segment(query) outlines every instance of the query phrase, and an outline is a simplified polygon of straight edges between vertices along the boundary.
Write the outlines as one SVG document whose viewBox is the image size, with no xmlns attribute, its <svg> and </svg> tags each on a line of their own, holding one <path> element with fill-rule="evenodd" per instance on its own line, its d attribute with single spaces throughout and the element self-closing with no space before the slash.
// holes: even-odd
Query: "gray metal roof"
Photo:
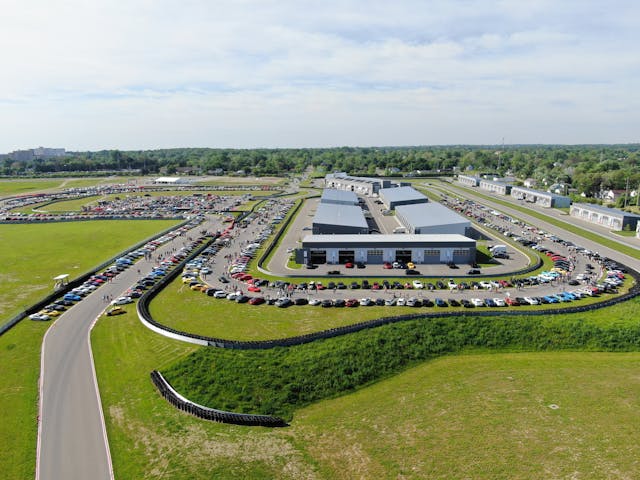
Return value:
<svg viewBox="0 0 640 480">
<path fill-rule="evenodd" d="M 427 197 L 413 188 L 409 186 L 403 186 L 405 187 L 386 188 L 382 189 L 378 192 L 380 196 L 384 198 L 388 203 L 394 202 L 414 200 L 421 200 L 428 201 Z"/>
<path fill-rule="evenodd" d="M 396 244 L 400 243 L 410 245 L 421 245 L 431 243 L 440 243 L 464 244 L 470 246 L 475 246 L 476 241 L 462 235 L 456 234 L 372 234 L 366 235 L 348 234 L 346 235 L 308 235 L 303 238 L 303 244 L 315 243 L 332 244 L 364 244 L 376 244 L 381 243 Z"/>
<path fill-rule="evenodd" d="M 356 227 L 368 229 L 368 225 L 361 208 L 356 206 L 326 203 L 319 203 L 312 223 L 317 224 L 335 225 Z"/>
<path fill-rule="evenodd" d="M 542 196 L 554 199 L 565 198 L 569 198 L 569 197 L 550 192 L 543 191 L 517 186 L 512 186 L 512 192 L 517 191 L 515 192 L 520 192 L 533 194 L 537 196 Z"/>
<path fill-rule="evenodd" d="M 358 200 L 357 195 L 353 192 L 344 190 L 330 189 L 324 189 L 321 198 L 321 203 L 333 203 L 337 202 L 350 203 L 354 205 L 358 205 Z"/>
<path fill-rule="evenodd" d="M 396 207 L 396 214 L 404 219 L 415 228 L 420 228 L 437 226 L 442 225 L 455 225 L 464 224 L 470 227 L 471 221 L 446 207 L 438 203 L 431 202 L 411 205 L 403 205 Z"/>
<path fill-rule="evenodd" d="M 572 206 L 577 207 L 583 209 L 604 213 L 610 216 L 624 217 L 633 218 L 640 218 L 640 215 L 635 214 L 627 212 L 617 209 L 595 204 L 583 203 L 577 203 Z"/>
</svg>

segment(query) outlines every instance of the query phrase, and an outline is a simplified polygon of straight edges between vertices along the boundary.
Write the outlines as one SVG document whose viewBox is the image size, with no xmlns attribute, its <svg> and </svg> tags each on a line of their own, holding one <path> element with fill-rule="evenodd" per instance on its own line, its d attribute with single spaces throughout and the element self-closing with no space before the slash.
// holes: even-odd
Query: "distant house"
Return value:
<svg viewBox="0 0 640 480">
<path fill-rule="evenodd" d="M 527 178 L 526 180 L 525 178 L 523 185 L 527 188 L 532 188 L 536 187 L 537 183 L 537 182 L 535 179 L 531 178 Z"/>
<path fill-rule="evenodd" d="M 607 190 L 602 193 L 602 200 L 606 202 L 614 202 L 620 198 L 621 197 L 625 195 L 625 190 Z"/>
</svg>

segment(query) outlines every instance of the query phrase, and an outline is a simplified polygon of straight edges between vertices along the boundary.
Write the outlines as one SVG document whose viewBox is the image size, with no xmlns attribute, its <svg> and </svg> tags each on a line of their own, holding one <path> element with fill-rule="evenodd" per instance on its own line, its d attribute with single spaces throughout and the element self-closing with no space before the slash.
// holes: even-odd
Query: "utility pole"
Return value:
<svg viewBox="0 0 640 480">
<path fill-rule="evenodd" d="M 626 181 L 626 186 L 624 203 L 624 207 L 626 208 L 628 204 L 629 188 L 629 176 L 627 176 Z"/>
</svg>

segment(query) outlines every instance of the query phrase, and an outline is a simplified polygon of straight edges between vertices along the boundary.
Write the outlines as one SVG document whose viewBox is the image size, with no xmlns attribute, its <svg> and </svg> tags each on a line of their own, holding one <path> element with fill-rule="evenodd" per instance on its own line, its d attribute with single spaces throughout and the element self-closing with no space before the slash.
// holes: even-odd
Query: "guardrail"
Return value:
<svg viewBox="0 0 640 480">
<path fill-rule="evenodd" d="M 274 416 L 264 415 L 245 414 L 232 412 L 209 408 L 195 403 L 181 396 L 158 371 L 154 370 L 150 375 L 153 383 L 164 398 L 175 407 L 190 414 L 202 419 L 229 424 L 248 426 L 281 427 L 287 426 L 287 424 L 283 419 Z"/>
<path fill-rule="evenodd" d="M 147 243 L 166 234 L 171 231 L 188 224 L 191 220 L 185 220 L 179 224 L 168 228 L 138 243 L 124 251 L 119 253 L 113 257 L 72 280 L 61 288 L 53 292 L 34 304 L 26 308 L 0 327 L 0 336 L 1 336 L 29 315 L 36 312 L 71 290 L 79 286 L 97 272 L 111 264 L 120 257 L 138 249 Z"/>
</svg>

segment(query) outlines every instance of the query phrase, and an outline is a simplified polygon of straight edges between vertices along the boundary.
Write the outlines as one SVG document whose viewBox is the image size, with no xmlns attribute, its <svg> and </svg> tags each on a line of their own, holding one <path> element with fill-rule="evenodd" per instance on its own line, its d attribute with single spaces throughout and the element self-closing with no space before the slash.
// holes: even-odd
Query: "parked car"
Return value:
<svg viewBox="0 0 640 480">
<path fill-rule="evenodd" d="M 132 298 L 128 296 L 122 296 L 115 299 L 110 303 L 113 305 L 123 305 L 134 302 Z"/>
<path fill-rule="evenodd" d="M 108 310 L 107 309 L 106 315 L 109 316 L 114 316 L 124 314 L 126 313 L 126 309 L 125 311 L 122 307 L 116 306 L 112 308 Z"/>
</svg>

